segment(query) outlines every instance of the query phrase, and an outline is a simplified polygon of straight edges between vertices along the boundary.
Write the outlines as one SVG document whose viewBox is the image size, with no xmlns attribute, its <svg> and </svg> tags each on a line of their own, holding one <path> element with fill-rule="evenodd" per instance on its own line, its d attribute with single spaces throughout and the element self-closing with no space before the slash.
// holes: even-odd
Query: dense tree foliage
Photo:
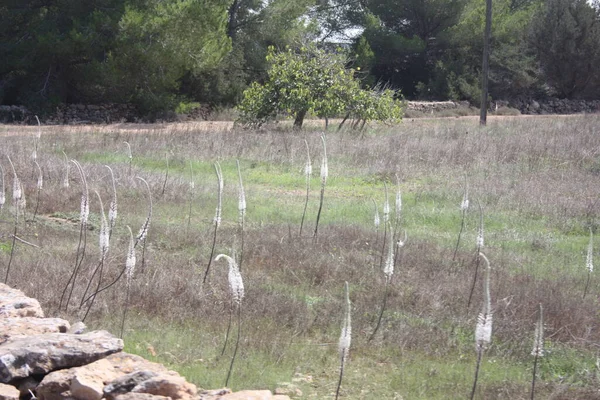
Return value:
<svg viewBox="0 0 600 400">
<path fill-rule="evenodd" d="M 255 82 L 244 92 L 244 97 L 239 107 L 242 122 L 253 125 L 259 125 L 281 113 L 286 113 L 295 117 L 294 126 L 300 128 L 307 113 L 312 113 L 322 117 L 329 117 L 341 115 L 351 116 L 366 123 L 370 120 L 400 120 L 402 113 L 401 105 L 394 97 L 395 93 L 390 90 L 365 90 L 360 87 L 360 83 L 354 76 L 354 69 L 345 69 L 346 59 L 339 54 L 329 53 L 314 46 L 306 46 L 296 51 L 290 50 L 277 53 L 273 47 L 269 47 L 267 58 L 269 64 L 267 81 L 263 84 Z"/>
<path fill-rule="evenodd" d="M 271 61 L 267 61 L 268 48 L 297 50 L 309 42 L 327 51 L 328 55 L 347 59 L 346 69 L 352 69 L 362 88 L 387 87 L 400 90 L 407 98 L 436 99 L 466 99 L 478 104 L 483 43 L 484 0 L 99 0 L 93 2 L 70 0 L 4 0 L 0 5 L 0 104 L 23 104 L 38 110 L 50 110 L 60 103 L 133 102 L 144 112 L 172 110 L 181 102 L 197 101 L 219 105 L 235 105 L 242 101 L 244 89 L 268 82 Z M 600 9 L 598 0 L 494 0 L 489 96 L 496 99 L 520 96 L 552 96 L 578 98 L 597 98 L 600 94 Z"/>
</svg>

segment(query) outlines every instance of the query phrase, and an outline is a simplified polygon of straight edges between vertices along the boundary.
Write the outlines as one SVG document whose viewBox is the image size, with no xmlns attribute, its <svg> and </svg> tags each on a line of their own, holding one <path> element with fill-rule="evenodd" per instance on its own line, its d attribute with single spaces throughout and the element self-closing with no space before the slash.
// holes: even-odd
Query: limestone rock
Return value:
<svg viewBox="0 0 600 400">
<path fill-rule="evenodd" d="M 289 396 L 275 395 L 275 396 L 268 390 L 246 390 L 223 395 L 225 396 L 216 397 L 216 400 L 278 400 L 290 400 Z"/>
<path fill-rule="evenodd" d="M 80 334 L 84 333 L 85 329 L 87 328 L 85 324 L 84 323 L 80 321 L 73 324 L 67 331 L 67 333 L 74 334 Z"/>
<path fill-rule="evenodd" d="M 162 396 L 149 394 L 145 393 L 133 393 L 129 392 L 131 393 L 120 394 L 122 395 L 117 396 L 115 400 L 171 400 L 171 398 Z"/>
<path fill-rule="evenodd" d="M 223 396 L 232 393 L 230 389 L 226 388 L 222 388 L 224 389 L 207 390 L 203 390 L 203 391 L 199 393 L 199 400 L 214 400 L 220 398 L 220 396 Z"/>
<path fill-rule="evenodd" d="M 85 400 L 100 400 L 103 396 L 103 391 L 106 383 L 111 381 L 118 376 L 110 362 L 105 359 L 102 359 L 83 367 L 74 368 L 74 373 L 70 383 L 70 391 L 74 398 Z"/>
<path fill-rule="evenodd" d="M 0 346 L 0 382 L 6 383 L 35 374 L 46 374 L 57 369 L 76 367 L 88 364 L 122 350 L 124 342 L 105 331 L 98 331 L 79 335 L 56 333 L 10 338 Z"/>
<path fill-rule="evenodd" d="M 119 377 L 108 384 L 104 389 L 104 395 L 108 400 L 112 400 L 120 395 L 130 392 L 141 383 L 158 375 L 154 372 L 148 371 L 136 371 Z"/>
<path fill-rule="evenodd" d="M 182 399 L 191 399 L 195 397 L 197 390 L 195 386 L 189 383 L 181 376 L 173 374 L 161 374 L 142 382 L 133 388 L 131 392 L 134 393 L 146 393 L 168 397 L 172 398 L 173 400 Z"/>
<path fill-rule="evenodd" d="M 35 391 L 36 395 L 39 400 L 63 400 L 71 397 L 70 386 L 70 382 L 74 375 L 73 369 L 65 369 L 52 372 L 46 375 L 37 387 Z"/>
<path fill-rule="evenodd" d="M 35 299 L 25 296 L 25 294 L 19 290 L 13 289 L 2 283 L 0 283 L 0 317 L 34 317 L 43 318 L 44 314 L 39 302 Z"/>
<path fill-rule="evenodd" d="M 0 400 L 19 400 L 20 393 L 18 389 L 16 387 L 9 385 L 0 383 Z"/>
<path fill-rule="evenodd" d="M 68 321 L 58 318 L 12 317 L 0 318 L 0 344 L 10 337 L 21 336 L 28 336 L 47 333 L 66 333 L 70 326 Z"/>
</svg>

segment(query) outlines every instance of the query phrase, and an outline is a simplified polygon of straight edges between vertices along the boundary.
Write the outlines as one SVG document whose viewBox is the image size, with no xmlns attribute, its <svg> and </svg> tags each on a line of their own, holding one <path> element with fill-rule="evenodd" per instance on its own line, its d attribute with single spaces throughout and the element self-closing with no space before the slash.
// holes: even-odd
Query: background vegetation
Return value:
<svg viewBox="0 0 600 400">
<path fill-rule="evenodd" d="M 0 7 L 0 104 L 24 104 L 37 112 L 52 110 L 59 103 L 133 102 L 144 114 L 172 110 L 183 101 L 230 106 L 240 102 L 244 90 L 253 82 L 265 83 L 267 58 L 269 45 L 284 51 L 288 45 L 295 51 L 310 42 L 346 56 L 350 67 L 359 68 L 363 86 L 386 85 L 410 99 L 466 99 L 478 104 L 484 13 L 484 0 L 268 0 L 102 0 L 91 2 L 68 0 L 7 0 Z M 497 99 L 518 96 L 553 96 L 575 98 L 597 98 L 600 88 L 600 9 L 597 1 L 577 0 L 499 0 L 494 2 L 490 94 Z"/>
<path fill-rule="evenodd" d="M 284 130 L 239 131 L 202 125 L 160 125 L 44 127 L 38 142 L 37 127 L 0 126 L 3 148 L 13 161 L 27 200 L 25 215 L 18 222 L 18 236 L 36 247 L 17 241 L 13 248 L 12 171 L 5 155 L 0 160 L 5 172 L 7 202 L 0 214 L 0 271 L 3 278 L 13 249 L 8 283 L 39 299 L 50 316 L 61 315 L 74 322 L 83 315 L 76 308 L 100 255 L 97 239 L 101 223 L 99 201 L 91 196 L 87 249 L 69 311 L 57 313 L 61 291 L 72 270 L 78 243 L 81 181 L 72 168 L 67 190 L 63 186 L 65 153 L 82 164 L 91 193 L 96 189 L 107 205 L 113 194 L 108 164 L 115 173 L 119 210 L 104 268 L 103 281 L 113 280 L 124 266 L 129 244 L 128 224 L 136 232 L 146 218 L 146 189 L 138 175 L 149 183 L 155 208 L 147 239 L 144 265 L 138 248 L 136 269 L 129 292 L 129 309 L 124 332 L 127 350 L 170 365 L 202 388 L 223 386 L 233 350 L 231 342 L 221 357 L 230 307 L 226 264 L 214 262 L 206 286 L 201 283 L 211 249 L 218 186 L 213 163 L 219 161 L 225 183 L 221 226 L 218 232 L 215 255 L 239 249 L 236 159 L 240 162 L 247 202 L 245 242 L 242 273 L 245 289 L 240 347 L 229 384 L 234 388 L 275 388 L 293 380 L 306 398 L 331 398 L 336 388 L 339 364 L 337 346 L 344 309 L 344 282 L 348 280 L 352 305 L 352 343 L 342 385 L 342 399 L 443 399 L 468 397 L 475 367 L 475 323 L 483 298 L 482 273 L 477 279 L 471 307 L 466 308 L 473 279 L 479 213 L 474 205 L 479 201 L 484 209 L 484 251 L 491 263 L 491 304 L 494 315 L 492 344 L 483 357 L 476 399 L 528 399 L 533 365 L 532 351 L 538 304 L 544 304 L 545 352 L 538 364 L 537 398 L 598 399 L 599 281 L 594 270 L 586 296 L 586 257 L 591 230 L 597 238 L 600 221 L 600 144 L 598 116 L 563 117 L 491 118 L 485 128 L 476 127 L 476 119 L 420 120 L 366 131 L 367 139 L 344 132 L 327 134 L 329 172 L 317 242 L 311 238 L 319 200 L 320 132 Z M 383 211 L 385 183 L 393 200 L 398 178 L 403 199 L 399 230 L 406 230 L 408 239 L 398 256 L 380 329 L 369 343 L 377 319 L 386 279 L 381 269 L 383 231 L 375 229 L 373 201 Z M 99 295 L 86 323 L 119 333 L 127 292 L 124 279 Z M 303 237 L 298 234 L 305 196 L 306 138 L 315 169 Z M 37 175 L 30 157 L 37 142 L 37 160 L 45 177 L 37 215 L 33 222 Z M 453 257 L 461 222 L 466 177 L 471 205 L 465 215 L 465 226 L 454 262 Z"/>
</svg>

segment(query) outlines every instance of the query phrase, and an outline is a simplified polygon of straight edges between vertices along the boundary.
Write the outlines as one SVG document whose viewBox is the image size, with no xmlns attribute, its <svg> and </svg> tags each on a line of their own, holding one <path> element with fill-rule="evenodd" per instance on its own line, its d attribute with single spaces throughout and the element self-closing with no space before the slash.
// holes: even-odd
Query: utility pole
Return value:
<svg viewBox="0 0 600 400">
<path fill-rule="evenodd" d="M 483 75 L 482 80 L 482 87 L 480 115 L 480 125 L 485 126 L 487 121 L 488 89 L 489 62 L 490 52 L 490 42 L 492 18 L 492 0 L 486 0 L 486 15 L 484 37 L 483 65 L 482 72 Z"/>
</svg>

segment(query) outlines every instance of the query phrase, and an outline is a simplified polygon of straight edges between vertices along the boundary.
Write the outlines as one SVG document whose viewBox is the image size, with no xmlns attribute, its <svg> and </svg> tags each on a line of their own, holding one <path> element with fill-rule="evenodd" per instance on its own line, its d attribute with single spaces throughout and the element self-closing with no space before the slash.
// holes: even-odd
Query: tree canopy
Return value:
<svg viewBox="0 0 600 400">
<path fill-rule="evenodd" d="M 153 113 L 174 109 L 181 102 L 198 102 L 231 106 L 242 102 L 244 90 L 267 84 L 275 56 L 270 46 L 283 53 L 308 43 L 324 50 L 333 60 L 342 46 L 346 71 L 353 70 L 361 88 L 385 87 L 400 91 L 408 99 L 466 99 L 478 104 L 485 0 L 97 0 L 93 2 L 69 0 L 4 0 L 0 9 L 0 104 L 23 104 L 41 113 L 63 103 L 95 103 L 110 102 L 135 103 L 142 112 Z M 497 99 L 525 96 L 552 96 L 572 98 L 598 98 L 600 91 L 600 8 L 598 1 L 576 0 L 494 0 L 490 70 L 490 95 Z M 307 107 L 318 114 L 316 103 Z"/>
</svg>

